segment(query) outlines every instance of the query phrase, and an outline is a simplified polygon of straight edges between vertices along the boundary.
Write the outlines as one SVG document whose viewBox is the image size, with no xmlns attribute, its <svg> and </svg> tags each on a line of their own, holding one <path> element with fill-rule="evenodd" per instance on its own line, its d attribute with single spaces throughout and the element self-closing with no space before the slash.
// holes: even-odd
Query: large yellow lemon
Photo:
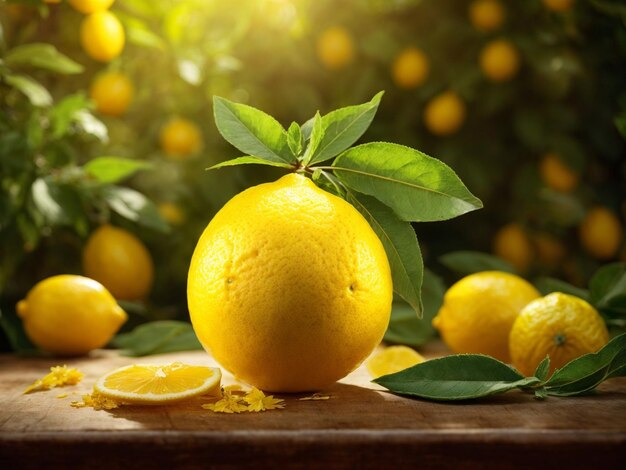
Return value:
<svg viewBox="0 0 626 470">
<path fill-rule="evenodd" d="M 108 62 L 120 55 L 125 45 L 125 33 L 122 25 L 116 16 L 112 13 L 108 11 L 99 11 L 85 17 L 81 24 L 80 31 L 80 38 L 82 47 L 89 56 L 98 61 L 103 62 Z"/>
</svg>

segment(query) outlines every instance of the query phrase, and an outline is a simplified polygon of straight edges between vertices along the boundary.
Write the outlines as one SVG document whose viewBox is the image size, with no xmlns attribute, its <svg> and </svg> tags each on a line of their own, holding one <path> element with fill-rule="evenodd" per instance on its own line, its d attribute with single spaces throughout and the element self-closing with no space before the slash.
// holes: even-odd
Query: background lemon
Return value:
<svg viewBox="0 0 626 470">
<path fill-rule="evenodd" d="M 108 225 L 103 225 L 94 231 L 88 240 L 83 252 L 83 268 L 86 275 L 102 283 L 117 299 L 130 300 L 137 300 L 142 299 L 149 293 L 153 279 L 153 262 L 147 249 L 139 239 L 126 230 Z"/>
<path fill-rule="evenodd" d="M 553 267 L 557 266 L 564 258 L 566 253 L 565 247 L 563 245 L 560 240 L 553 236 L 545 233 L 541 233 L 532 238 L 533 240 L 539 260 L 544 266 Z"/>
<path fill-rule="evenodd" d="M 349 32 L 345 29 L 341 27 L 331 27 L 322 32 L 317 43 L 317 54 L 320 61 L 329 69 L 337 69 L 346 65 L 352 61 L 354 57 L 354 46 L 352 38 Z"/>
<path fill-rule="evenodd" d="M 376 354 L 367 361 L 367 368 L 370 374 L 373 378 L 377 378 L 389 374 L 395 373 L 423 362 L 425 359 L 416 351 L 406 346 L 400 345 L 393 345 L 385 348 Z"/>
<path fill-rule="evenodd" d="M 159 139 L 162 150 L 171 158 L 179 160 L 188 158 L 191 155 L 199 152 L 203 146 L 202 137 L 199 129 L 196 124 L 189 120 L 182 118 L 172 118 L 162 127 L 159 135 Z"/>
<path fill-rule="evenodd" d="M 515 321 L 510 334 L 510 353 L 513 364 L 519 371 L 528 376 L 533 374 L 538 364 L 549 354 L 551 362 L 551 371 L 584 354 L 597 351 L 608 342 L 608 332 L 605 324 L 598 312 L 589 304 L 580 298 L 556 292 L 531 302 L 525 307 Z"/>
<path fill-rule="evenodd" d="M 186 219 L 185 213 L 180 206 L 174 203 L 166 202 L 158 205 L 159 212 L 164 219 L 169 223 L 173 225 L 181 225 Z"/>
<path fill-rule="evenodd" d="M 568 192 L 574 190 L 578 184 L 578 174 L 565 164 L 559 156 L 553 153 L 547 153 L 542 159 L 540 165 L 540 174 L 543 181 L 547 186 L 557 191 Z"/>
<path fill-rule="evenodd" d="M 598 206 L 589 210 L 579 227 L 579 235 L 581 244 L 589 254 L 598 259 L 604 260 L 613 258 L 616 254 L 622 241 L 623 234 L 623 230 L 619 220 L 614 213 L 605 207 Z"/>
<path fill-rule="evenodd" d="M 109 72 L 98 76 L 94 81 L 90 89 L 90 98 L 95 102 L 97 111 L 103 114 L 113 116 L 119 116 L 125 113 L 129 106 L 133 96 L 133 87 L 131 82 L 125 74 L 117 72 Z"/>
<path fill-rule="evenodd" d="M 415 88 L 424 83 L 428 75 L 430 66 L 428 59 L 424 53 L 419 49 L 414 47 L 410 47 L 403 50 L 395 59 L 392 65 L 392 77 L 396 85 L 401 88 L 410 89 Z"/>
<path fill-rule="evenodd" d="M 486 32 L 494 31 L 500 28 L 504 22 L 505 18 L 505 11 L 501 3 L 497 0 L 476 0 L 471 3 L 469 9 L 469 17 L 472 24 L 478 30 Z"/>
<path fill-rule="evenodd" d="M 573 4 L 574 4 L 574 0 L 542 0 L 543 4 L 550 10 L 557 12 L 562 12 L 570 10 Z"/>
<path fill-rule="evenodd" d="M 540 293 L 529 283 L 516 275 L 497 271 L 486 271 L 467 276 L 456 283 L 446 292 L 443 304 L 433 322 L 433 326 L 438 329 L 445 343 L 456 353 L 478 353 L 487 354 L 506 362 L 510 361 L 508 341 L 510 330 L 519 312 L 531 301 L 539 297 Z"/>
<path fill-rule="evenodd" d="M 108 11 L 99 11 L 85 17 L 81 24 L 80 31 L 80 39 L 82 47 L 89 56 L 98 61 L 107 62 L 115 58 L 120 55 L 124 47 L 125 41 L 125 35 L 123 27 L 115 15 Z"/>
<path fill-rule="evenodd" d="M 443 136 L 450 135 L 458 131 L 464 122 L 466 113 L 464 104 L 460 97 L 452 91 L 448 91 L 440 94 L 431 99 L 426 106 L 424 114 L 424 121 L 427 128 L 432 134 Z"/>
<path fill-rule="evenodd" d="M 358 366 L 382 339 L 390 317 L 392 290 L 390 269 L 383 246 L 365 219 L 347 202 L 318 188 L 306 176 L 289 174 L 272 183 L 255 186 L 232 198 L 216 215 L 202 234 L 192 258 L 188 278 L 188 303 L 193 327 L 200 341 L 224 367 L 246 382 L 265 390 L 289 392 L 317 390 L 341 378 Z"/>
<path fill-rule="evenodd" d="M 98 11 L 102 11 L 106 10 L 113 4 L 115 0 L 69 0 L 69 2 L 73 8 L 82 13 L 86 14 L 90 14 Z"/>
<path fill-rule="evenodd" d="M 530 240 L 524 229 L 518 223 L 511 223 L 502 227 L 496 232 L 493 243 L 493 252 L 499 257 L 505 260 L 515 267 L 518 272 L 524 273 L 528 270 L 533 258 L 533 248 Z"/>
<path fill-rule="evenodd" d="M 504 82 L 513 78 L 518 72 L 520 65 L 520 57 L 516 48 L 508 41 L 502 39 L 490 41 L 482 50 L 480 56 L 480 66 L 485 76 L 490 80 L 496 82 Z"/>
<path fill-rule="evenodd" d="M 93 349 L 105 346 L 119 328 L 127 319 L 127 315 L 117 304 L 114 298 L 100 283 L 85 277 L 74 275 L 58 275 L 46 279 L 36 284 L 28 293 L 26 298 L 17 303 L 17 312 L 23 322 L 24 328 L 31 341 L 41 349 L 59 355 L 83 355 Z"/>
</svg>

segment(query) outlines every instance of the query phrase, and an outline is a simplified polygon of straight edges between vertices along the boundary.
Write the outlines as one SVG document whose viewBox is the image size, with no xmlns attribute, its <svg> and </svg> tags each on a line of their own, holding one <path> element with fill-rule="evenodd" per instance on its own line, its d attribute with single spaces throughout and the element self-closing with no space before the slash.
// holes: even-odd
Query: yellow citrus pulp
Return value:
<svg viewBox="0 0 626 470">
<path fill-rule="evenodd" d="M 114 14 L 108 11 L 98 11 L 85 17 L 82 22 L 80 29 L 80 38 L 82 47 L 89 56 L 98 61 L 103 62 L 108 62 L 120 55 L 124 47 L 125 41 L 125 35 L 124 30 L 120 22 Z"/>
<path fill-rule="evenodd" d="M 448 91 L 440 94 L 431 99 L 426 106 L 424 114 L 424 121 L 427 128 L 430 132 L 436 135 L 443 136 L 451 135 L 458 131 L 465 121 L 465 116 L 466 112 L 464 103 L 458 95 L 452 91 Z"/>
<path fill-rule="evenodd" d="M 352 38 L 349 32 L 345 29 L 341 27 L 332 27 L 323 31 L 317 42 L 317 54 L 320 61 L 329 69 L 338 69 L 345 66 L 353 60 L 354 56 L 354 46 Z"/>
<path fill-rule="evenodd" d="M 133 85 L 127 76 L 118 72 L 109 72 L 101 75 L 95 79 L 90 89 L 90 97 L 95 102 L 97 111 L 103 114 L 113 116 L 121 116 L 127 111 L 133 96 Z"/>
<path fill-rule="evenodd" d="M 345 376 L 359 365 L 382 339 L 390 317 L 392 294 L 392 284 L 389 264 L 382 244 L 361 214 L 347 202 L 316 187 L 310 179 L 298 174 L 289 174 L 274 182 L 252 187 L 231 199 L 215 216 L 201 236 L 192 258 L 188 276 L 188 303 L 193 327 L 201 343 L 227 369 L 239 378 L 263 390 L 289 392 L 317 390 Z"/>
<path fill-rule="evenodd" d="M 367 368 L 370 374 L 373 378 L 377 378 L 389 374 L 395 373 L 420 363 L 424 362 L 424 358 L 414 350 L 406 346 L 400 345 L 387 347 L 370 358 L 367 363 Z"/>
</svg>

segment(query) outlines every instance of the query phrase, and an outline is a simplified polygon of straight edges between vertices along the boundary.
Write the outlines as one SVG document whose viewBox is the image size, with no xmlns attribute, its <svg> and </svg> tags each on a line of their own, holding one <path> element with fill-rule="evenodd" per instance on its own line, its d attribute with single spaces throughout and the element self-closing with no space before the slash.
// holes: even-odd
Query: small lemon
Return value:
<svg viewBox="0 0 626 470">
<path fill-rule="evenodd" d="M 109 72 L 101 75 L 94 81 L 90 89 L 90 97 L 95 102 L 97 111 L 103 114 L 111 116 L 121 116 L 127 111 L 133 96 L 133 84 L 125 74 L 117 72 Z"/>
<path fill-rule="evenodd" d="M 550 10 L 557 12 L 564 12 L 570 10 L 574 4 L 574 0 L 542 0 L 545 7 Z"/>
<path fill-rule="evenodd" d="M 517 50 L 509 41 L 502 39 L 498 39 L 490 42 L 484 47 L 480 55 L 480 66 L 485 76 L 490 80 L 494 82 L 503 82 L 511 80 L 517 73 L 520 67 L 520 56 Z"/>
<path fill-rule="evenodd" d="M 26 298 L 17 303 L 17 312 L 22 321 L 27 335 L 34 344 L 43 350 L 60 355 L 78 355 L 85 354 L 91 350 L 105 346 L 112 337 L 127 319 L 127 315 L 117 304 L 114 298 L 100 283 L 85 277 L 74 275 L 58 275 L 46 279 L 36 284 L 28 293 Z"/>
<path fill-rule="evenodd" d="M 505 10 L 499 0 L 475 0 L 470 4 L 469 11 L 469 17 L 472 24 L 476 29 L 485 32 L 489 32 L 497 30 L 503 25 L 506 15 Z"/>
<path fill-rule="evenodd" d="M 531 376 L 540 362 L 549 354 L 551 363 L 551 371 L 561 367 L 570 361 L 584 354 L 597 351 L 608 342 L 609 336 L 605 323 L 597 311 L 588 303 L 580 298 L 558 292 L 556 292 L 530 302 L 517 317 L 510 332 L 509 345 L 513 365 L 525 375 Z"/>
<path fill-rule="evenodd" d="M 188 276 L 188 304 L 193 327 L 200 341 L 222 366 L 241 379 L 263 390 L 289 392 L 318 390 L 340 379 L 356 368 L 372 351 L 382 339 L 389 321 L 393 294 L 390 267 L 382 244 L 362 215 L 346 201 L 320 189 L 309 179 L 299 174 L 289 174 L 274 182 L 252 187 L 232 198 L 213 218 L 203 233 L 193 254 Z"/>
<path fill-rule="evenodd" d="M 354 57 L 354 46 L 352 37 L 346 29 L 341 27 L 331 27 L 322 32 L 318 39 L 317 46 L 317 54 L 320 61 L 329 69 L 338 69 L 343 67 L 350 63 Z"/>
<path fill-rule="evenodd" d="M 448 91 L 440 94 L 431 99 L 427 104 L 424 113 L 424 121 L 427 128 L 431 133 L 440 136 L 445 136 L 453 134 L 458 131 L 465 121 L 465 116 L 466 112 L 464 103 L 458 95 L 452 91 Z"/>
<path fill-rule="evenodd" d="M 564 258 L 566 253 L 565 247 L 563 245 L 560 240 L 549 234 L 541 233 L 543 234 L 537 234 L 533 239 L 534 244 L 539 259 L 542 264 L 546 266 L 553 267 L 557 266 Z"/>
<path fill-rule="evenodd" d="M 575 189 L 578 184 L 578 174 L 565 164 L 559 156 L 553 153 L 548 153 L 542 158 L 539 169 L 541 177 L 544 183 L 549 187 L 557 191 L 565 192 L 569 192 Z"/>
<path fill-rule="evenodd" d="M 533 248 L 529 237 L 524 229 L 518 223 L 510 223 L 500 228 L 495 235 L 493 243 L 493 251 L 495 255 L 505 260 L 515 267 L 518 272 L 523 273 L 527 272 L 533 259 Z"/>
<path fill-rule="evenodd" d="M 367 368 L 371 376 L 375 378 L 390 374 L 395 373 L 423 362 L 425 359 L 416 351 L 406 346 L 400 345 L 396 345 L 387 347 L 370 358 L 367 362 Z"/>
<path fill-rule="evenodd" d="M 201 133 L 196 124 L 187 119 L 175 117 L 169 120 L 161 129 L 159 136 L 160 145 L 165 154 L 171 158 L 177 160 L 183 160 L 194 154 L 198 153 L 203 147 L 203 142 Z"/>
<path fill-rule="evenodd" d="M 490 355 L 505 362 L 510 361 L 508 342 L 510 330 L 519 312 L 531 301 L 539 297 L 540 293 L 529 283 L 516 275 L 497 271 L 486 271 L 467 276 L 450 287 L 444 296 L 444 302 L 432 324 L 440 333 L 445 343 L 456 353 L 478 353 Z"/>
<path fill-rule="evenodd" d="M 412 89 L 417 87 L 424 83 L 429 73 L 429 61 L 426 55 L 420 49 L 413 47 L 408 47 L 401 52 L 395 59 L 392 65 L 392 77 L 396 85 L 401 88 L 408 89 Z"/>
<path fill-rule="evenodd" d="M 581 244 L 588 253 L 595 258 L 602 260 L 607 260 L 613 258 L 618 251 L 623 238 L 623 230 L 619 220 L 615 214 L 605 207 L 598 206 L 591 209 L 586 215 L 579 227 L 579 236 Z"/>
<path fill-rule="evenodd" d="M 109 9 L 115 0 L 69 0 L 69 2 L 75 10 L 85 14 L 89 14 Z"/>
<path fill-rule="evenodd" d="M 103 225 L 93 232 L 86 243 L 83 253 L 83 268 L 86 275 L 102 283 L 117 299 L 128 300 L 139 300 L 144 298 L 149 292 L 152 285 L 154 268 L 151 257 L 147 249 L 139 239 L 126 230 L 108 225 Z"/>
<path fill-rule="evenodd" d="M 98 61 L 103 62 L 108 62 L 120 55 L 125 45 L 125 35 L 124 30 L 120 22 L 114 14 L 108 11 L 98 11 L 87 16 L 83 19 L 80 29 L 80 39 L 82 47 L 89 56 Z"/>
<path fill-rule="evenodd" d="M 158 209 L 160 214 L 166 221 L 172 225 L 180 225 L 185 222 L 186 217 L 185 213 L 180 207 L 180 206 L 174 203 L 166 202 L 159 204 Z"/>
</svg>

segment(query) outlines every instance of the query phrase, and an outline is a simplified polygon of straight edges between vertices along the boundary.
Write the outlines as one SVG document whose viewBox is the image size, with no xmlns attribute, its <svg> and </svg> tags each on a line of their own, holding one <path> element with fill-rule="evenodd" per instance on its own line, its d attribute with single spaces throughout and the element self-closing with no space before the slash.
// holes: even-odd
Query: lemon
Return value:
<svg viewBox="0 0 626 470">
<path fill-rule="evenodd" d="M 443 136 L 451 135 L 458 131 L 464 122 L 466 113 L 464 104 L 460 97 L 452 91 L 448 91 L 440 94 L 431 99 L 426 106 L 424 114 L 424 121 L 427 128 L 430 132 L 436 135 Z"/>
<path fill-rule="evenodd" d="M 343 67 L 350 63 L 354 58 L 354 46 L 352 37 L 348 31 L 341 27 L 331 27 L 322 32 L 317 42 L 317 54 L 320 61 L 329 69 L 338 69 Z"/>
<path fill-rule="evenodd" d="M 578 184 L 578 174 L 565 164 L 559 156 L 553 153 L 548 153 L 542 158 L 539 169 L 542 180 L 547 186 L 557 191 L 565 192 L 569 192 L 575 189 Z"/>
<path fill-rule="evenodd" d="M 69 2 L 75 10 L 85 14 L 89 14 L 97 12 L 106 10 L 113 4 L 115 0 L 69 0 Z"/>
<path fill-rule="evenodd" d="M 412 89 L 422 85 L 428 76 L 430 66 L 428 59 L 424 53 L 420 49 L 413 47 L 408 47 L 401 52 L 395 59 L 392 65 L 392 77 L 396 85 L 401 88 L 408 89 Z"/>
<path fill-rule="evenodd" d="M 564 259 L 566 252 L 564 247 L 560 240 L 548 234 L 537 234 L 533 239 L 537 254 L 540 261 L 544 266 L 555 267 Z"/>
<path fill-rule="evenodd" d="M 121 116 L 127 111 L 134 93 L 132 83 L 126 75 L 118 72 L 109 72 L 101 75 L 94 81 L 90 89 L 90 97 L 95 103 L 97 111 L 103 114 L 113 116 Z"/>
<path fill-rule="evenodd" d="M 612 259 L 616 254 L 622 241 L 623 235 L 623 230 L 619 220 L 615 214 L 605 207 L 599 206 L 591 209 L 586 215 L 579 227 L 579 235 L 580 241 L 585 250 L 593 257 L 602 260 Z"/>
<path fill-rule="evenodd" d="M 124 47 L 125 41 L 125 35 L 123 27 L 115 15 L 108 11 L 98 11 L 87 16 L 83 19 L 80 29 L 80 38 L 82 47 L 89 56 L 98 61 L 103 62 L 108 62 L 120 55 Z"/>
<path fill-rule="evenodd" d="M 530 240 L 525 230 L 518 223 L 510 223 L 500 228 L 494 237 L 493 246 L 493 252 L 499 257 L 505 260 L 515 267 L 518 272 L 523 273 L 527 272 L 533 259 L 533 248 Z"/>
<path fill-rule="evenodd" d="M 177 160 L 183 160 L 194 154 L 198 153 L 202 149 L 203 145 L 202 136 L 198 127 L 191 120 L 176 117 L 171 119 L 162 127 L 159 135 L 159 139 L 162 150 L 170 157 Z"/>
<path fill-rule="evenodd" d="M 158 209 L 161 216 L 169 223 L 173 225 L 180 225 L 185 222 L 186 216 L 184 212 L 179 205 L 172 203 L 167 202 L 159 204 Z"/>
<path fill-rule="evenodd" d="M 485 76 L 490 80 L 494 82 L 503 82 L 511 80 L 517 73 L 520 67 L 520 57 L 518 51 L 509 41 L 502 39 L 490 41 L 483 49 L 480 55 L 480 66 Z"/>
<path fill-rule="evenodd" d="M 392 291 L 390 267 L 382 244 L 361 214 L 347 202 L 316 187 L 310 179 L 298 174 L 289 174 L 274 182 L 255 186 L 232 198 L 215 216 L 203 233 L 194 251 L 188 275 L 188 305 L 193 326 L 199 340 L 221 365 L 239 378 L 263 390 L 290 392 L 318 390 L 342 378 L 358 366 L 382 339 L 390 318 Z"/>
<path fill-rule="evenodd" d="M 98 379 L 94 387 L 94 391 L 108 398 L 126 403 L 139 404 L 157 404 L 161 405 L 179 401 L 201 395 L 207 395 L 220 396 L 221 372 L 219 368 L 184 364 L 179 362 L 175 362 L 167 365 L 146 365 L 138 364 L 122 367 L 106 374 Z"/>
<path fill-rule="evenodd" d="M 105 346 L 123 323 L 127 320 L 127 316 L 104 286 L 92 279 L 75 275 L 57 275 L 46 279 L 36 284 L 28 293 L 26 298 L 17 303 L 17 312 L 22 321 L 27 335 L 34 344 L 43 350 L 60 355 L 78 355 L 85 354 L 91 350 Z"/>
<path fill-rule="evenodd" d="M 373 378 L 377 378 L 389 374 L 395 373 L 420 363 L 424 362 L 424 358 L 414 350 L 406 346 L 400 345 L 388 347 L 378 353 L 368 360 L 367 364 L 367 368 L 370 374 Z"/>
<path fill-rule="evenodd" d="M 564 12 L 570 10 L 573 4 L 574 4 L 574 0 L 542 0 L 545 7 L 550 10 L 557 12 Z"/>
<path fill-rule="evenodd" d="M 510 333 L 509 344 L 512 363 L 519 371 L 528 376 L 533 374 L 538 364 L 549 354 L 551 363 L 551 371 L 560 368 L 572 360 L 584 354 L 595 352 L 608 342 L 609 336 L 605 323 L 597 311 L 587 302 L 577 297 L 558 292 L 556 292 L 531 302 L 525 307 L 515 321 Z"/>
<path fill-rule="evenodd" d="M 508 342 L 510 330 L 519 312 L 531 301 L 539 297 L 540 293 L 529 283 L 516 275 L 497 271 L 486 271 L 466 276 L 449 288 L 444 297 L 444 302 L 431 324 L 439 331 L 445 343 L 456 353 L 480 353 L 489 355 L 506 362 L 510 360 Z"/>
<path fill-rule="evenodd" d="M 471 3 L 469 9 L 469 17 L 472 24 L 478 30 L 485 32 L 489 32 L 497 30 L 503 25 L 506 15 L 505 11 L 501 3 L 497 0 L 476 0 Z"/>
<path fill-rule="evenodd" d="M 153 278 L 153 262 L 147 249 L 141 241 L 128 231 L 108 225 L 103 225 L 93 232 L 87 242 L 83 252 L 83 268 L 86 275 L 102 283 L 117 299 L 130 300 L 141 300 L 149 293 Z"/>
</svg>

